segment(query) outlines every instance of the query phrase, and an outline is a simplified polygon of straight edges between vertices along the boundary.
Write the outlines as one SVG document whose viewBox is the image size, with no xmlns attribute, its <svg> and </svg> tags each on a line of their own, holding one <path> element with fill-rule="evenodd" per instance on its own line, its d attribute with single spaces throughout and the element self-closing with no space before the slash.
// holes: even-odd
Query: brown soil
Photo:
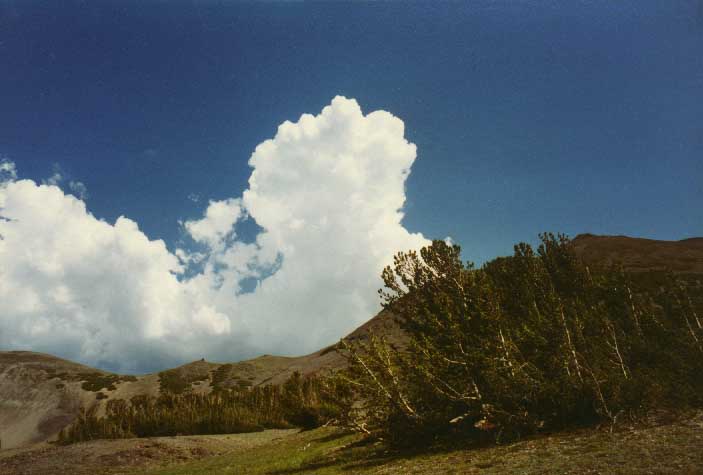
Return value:
<svg viewBox="0 0 703 475">
<path fill-rule="evenodd" d="M 65 446 L 56 446 L 45 443 L 29 447 L 0 451 L 0 475 L 52 475 L 57 474 L 86 475 L 132 473 L 136 470 L 176 464 L 245 449 L 250 449 L 297 432 L 296 430 L 269 430 L 264 432 L 245 434 L 168 437 L 141 439 L 126 439 L 93 441 Z"/>
</svg>

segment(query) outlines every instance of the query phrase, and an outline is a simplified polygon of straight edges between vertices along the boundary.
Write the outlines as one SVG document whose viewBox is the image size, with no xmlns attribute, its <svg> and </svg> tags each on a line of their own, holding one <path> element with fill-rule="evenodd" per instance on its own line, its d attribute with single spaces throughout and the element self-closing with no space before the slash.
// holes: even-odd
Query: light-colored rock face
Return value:
<svg viewBox="0 0 703 475">
<path fill-rule="evenodd" d="M 54 436 L 75 417 L 82 402 L 80 382 L 66 382 L 51 376 L 36 362 L 19 362 L 12 364 L 0 362 L 0 439 L 3 449 L 16 447 L 49 439 Z"/>
<path fill-rule="evenodd" d="M 159 375 L 155 374 L 122 380 L 116 374 L 113 389 L 106 387 L 90 390 L 83 389 L 83 382 L 97 376 L 111 376 L 109 373 L 51 356 L 32 352 L 15 351 L 11 352 L 0 352 L 0 440 L 2 450 L 54 439 L 60 431 L 74 420 L 81 407 L 88 409 L 98 405 L 98 415 L 102 414 L 107 401 L 111 399 L 122 399 L 127 400 L 136 395 L 159 396 Z"/>
</svg>

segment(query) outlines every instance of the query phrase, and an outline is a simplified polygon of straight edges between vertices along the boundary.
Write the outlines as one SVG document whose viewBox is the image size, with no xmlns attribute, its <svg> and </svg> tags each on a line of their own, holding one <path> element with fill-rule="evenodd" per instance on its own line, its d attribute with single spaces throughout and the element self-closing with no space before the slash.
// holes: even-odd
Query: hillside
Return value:
<svg viewBox="0 0 703 475">
<path fill-rule="evenodd" d="M 4 449 L 45 440 L 72 421 L 81 405 L 90 405 L 95 399 L 95 394 L 83 390 L 81 380 L 105 376 L 109 374 L 99 370 L 44 354 L 21 351 L 0 352 L 0 439 Z"/>
<path fill-rule="evenodd" d="M 267 355 L 236 363 L 214 363 L 200 360 L 158 373 L 139 376 L 118 375 L 68 361 L 51 355 L 24 351 L 0 352 L 0 439 L 3 449 L 22 446 L 51 439 L 75 418 L 81 407 L 103 406 L 111 399 L 129 399 L 136 395 L 156 396 L 162 391 L 208 393 L 216 386 L 223 388 L 254 386 L 268 384 L 279 384 L 285 381 L 296 371 L 308 375 L 333 370 L 344 366 L 344 360 L 332 346 L 298 358 Z M 349 335 L 349 339 L 363 339 L 370 333 L 398 334 L 397 326 L 388 312 L 382 312 Z"/>
<path fill-rule="evenodd" d="M 699 237 L 686 239 L 678 241 L 666 241 L 620 236 L 598 236 L 590 234 L 581 234 L 572 240 L 576 252 L 584 261 L 590 264 L 604 266 L 615 264 L 622 264 L 625 269 L 631 272 L 664 271 L 668 270 L 681 274 L 703 274 L 703 238 Z"/>
<path fill-rule="evenodd" d="M 297 371 L 305 375 L 327 372 L 341 367 L 346 363 L 333 345 L 311 354 L 299 357 L 264 356 L 235 363 L 215 363 L 201 360 L 158 373 L 139 376 L 116 375 L 47 355 L 23 351 L 0 352 L 0 439 L 3 449 L 21 446 L 50 439 L 73 420 L 81 407 L 102 406 L 111 399 L 127 399 L 140 394 L 155 396 L 162 391 L 208 393 L 215 388 L 246 387 L 282 383 Z M 573 241 L 577 253 L 590 265 L 610 265 L 618 261 L 628 270 L 635 272 L 671 270 L 680 274 L 703 275 L 703 237 L 677 241 L 659 241 L 619 236 L 595 236 L 586 234 L 578 236 Z M 402 342 L 403 334 L 390 312 L 383 311 L 346 337 L 351 340 L 364 339 L 370 334 L 385 334 L 391 341 Z"/>
<path fill-rule="evenodd" d="M 272 430 L 248 434 L 166 437 L 143 439 L 98 440 L 66 446 L 50 446 L 46 444 L 0 452 L 0 474 L 27 475 L 64 473 L 79 474 L 141 474 L 162 475 L 231 474 L 427 474 L 497 474 L 510 473 L 533 474 L 627 474 L 700 473 L 703 466 L 703 415 L 698 413 L 676 420 L 656 420 L 636 425 L 623 424 L 613 432 L 603 429 L 587 429 L 533 437 L 508 445 L 474 446 L 463 444 L 434 450 L 430 447 L 420 452 L 390 452 L 375 444 L 360 444 L 358 434 L 350 434 L 330 427 L 300 432 L 296 430 Z"/>
</svg>

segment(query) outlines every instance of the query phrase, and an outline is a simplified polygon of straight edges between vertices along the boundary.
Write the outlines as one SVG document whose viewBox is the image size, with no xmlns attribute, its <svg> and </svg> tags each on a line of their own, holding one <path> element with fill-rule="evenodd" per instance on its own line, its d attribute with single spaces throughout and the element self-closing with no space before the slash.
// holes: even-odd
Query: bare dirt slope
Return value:
<svg viewBox="0 0 703 475">
<path fill-rule="evenodd" d="M 0 439 L 3 448 L 9 448 L 44 440 L 54 435 L 74 418 L 80 406 L 88 402 L 78 378 L 81 373 L 103 373 L 97 370 L 48 355 L 28 352 L 13 351 L 0 353 Z"/>
<path fill-rule="evenodd" d="M 110 373 L 45 354 L 23 351 L 0 352 L 0 441 L 3 449 L 17 447 L 54 438 L 60 430 L 72 422 L 81 408 L 87 409 L 97 405 L 99 411 L 103 409 L 106 401 L 110 399 L 129 399 L 137 394 L 159 395 L 159 374 L 135 377 Z"/>
<path fill-rule="evenodd" d="M 587 263 L 605 266 L 616 264 L 622 264 L 625 269 L 631 272 L 660 271 L 670 270 L 676 273 L 687 274 L 703 274 L 703 238 L 699 237 L 675 241 L 667 241 L 637 238 L 622 236 L 598 236 L 590 234 L 582 234 L 573 239 L 573 243 L 577 254 Z"/>
</svg>

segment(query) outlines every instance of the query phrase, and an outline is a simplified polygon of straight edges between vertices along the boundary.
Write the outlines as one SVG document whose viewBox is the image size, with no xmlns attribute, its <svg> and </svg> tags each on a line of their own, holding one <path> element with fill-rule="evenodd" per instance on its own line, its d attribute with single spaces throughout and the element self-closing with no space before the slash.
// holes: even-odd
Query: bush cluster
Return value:
<svg viewBox="0 0 703 475">
<path fill-rule="evenodd" d="M 326 422 L 336 415 L 336 408 L 324 399 L 325 381 L 316 378 L 304 377 L 295 372 L 288 381 L 279 386 L 264 386 L 247 389 L 221 390 L 205 395 L 188 392 L 164 392 L 158 397 L 139 395 L 128 401 L 117 399 L 107 401 L 104 415 L 98 416 L 98 405 L 87 410 L 82 409 L 74 423 L 59 434 L 59 444 L 65 444 L 94 439 L 250 432 L 263 430 L 267 428 L 283 428 L 294 427 L 313 428 Z"/>
<path fill-rule="evenodd" d="M 400 253 L 383 273 L 385 288 L 380 291 L 385 307 L 396 315 L 410 338 L 410 345 L 398 349 L 377 335 L 366 342 L 341 342 L 350 367 L 337 377 L 357 404 L 346 404 L 343 419 L 348 426 L 398 444 L 411 444 L 444 436 L 508 440 L 533 432 L 606 422 L 614 424 L 622 417 L 638 418 L 654 408 L 676 409 L 703 405 L 703 331 L 699 283 L 684 281 L 666 273 L 646 276 L 628 274 L 618 268 L 592 269 L 578 259 L 568 238 L 545 233 L 536 252 L 528 244 L 518 244 L 512 257 L 495 259 L 479 269 L 460 261 L 460 248 L 438 241 L 417 252 Z"/>
</svg>

